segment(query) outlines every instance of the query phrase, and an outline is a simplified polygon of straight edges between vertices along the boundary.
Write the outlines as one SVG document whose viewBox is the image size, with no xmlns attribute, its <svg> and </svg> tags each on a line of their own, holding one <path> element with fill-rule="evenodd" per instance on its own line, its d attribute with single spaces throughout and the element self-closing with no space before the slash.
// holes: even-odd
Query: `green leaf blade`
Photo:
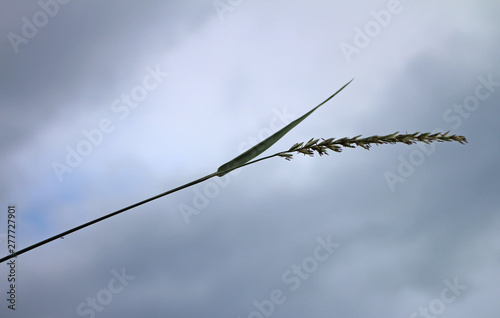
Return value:
<svg viewBox="0 0 500 318">
<path fill-rule="evenodd" d="M 256 157 L 269 148 L 291 130 L 311 114 L 318 108 L 327 102 L 341 91 L 354 80 L 352 79 L 331 96 L 308 112 L 299 118 L 295 120 L 280 130 L 243 153 L 226 163 L 219 167 L 217 171 L 219 177 L 224 175 L 231 171 L 235 168 L 240 166 L 246 163 Z"/>
</svg>

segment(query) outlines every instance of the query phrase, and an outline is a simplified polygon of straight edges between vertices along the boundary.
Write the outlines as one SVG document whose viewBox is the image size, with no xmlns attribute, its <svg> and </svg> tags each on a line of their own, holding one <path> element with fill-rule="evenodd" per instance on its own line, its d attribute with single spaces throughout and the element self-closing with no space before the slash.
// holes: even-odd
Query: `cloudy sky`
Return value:
<svg viewBox="0 0 500 318">
<path fill-rule="evenodd" d="M 354 77 L 355 81 L 266 152 L 271 154 L 308 139 L 410 132 L 449 131 L 467 137 L 469 144 L 451 143 L 419 146 L 387 145 L 366 150 L 356 149 L 314 158 L 296 155 L 291 162 L 276 157 L 167 196 L 52 242 L 20 256 L 15 260 L 15 311 L 9 309 L 9 265 L 0 265 L 0 317 L 9 317 L 445 317 L 494 317 L 500 310 L 498 299 L 500 280 L 499 120 L 500 84 L 500 6 L 496 0 L 470 1 L 243 1 L 24 1 L 2 0 L 0 14 L 0 148 L 0 257 L 8 255 L 7 226 L 10 205 L 15 207 L 15 248 L 23 248 L 73 227 L 208 174 L 249 147 L 311 109 Z"/>
</svg>

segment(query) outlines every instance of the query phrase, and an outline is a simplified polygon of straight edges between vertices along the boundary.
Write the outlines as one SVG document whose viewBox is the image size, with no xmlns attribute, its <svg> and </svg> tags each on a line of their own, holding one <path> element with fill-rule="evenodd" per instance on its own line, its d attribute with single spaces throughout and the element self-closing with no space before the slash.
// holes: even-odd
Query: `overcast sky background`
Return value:
<svg viewBox="0 0 500 318">
<path fill-rule="evenodd" d="M 73 1 L 44 9 L 35 1 L 5 1 L 1 1 L 0 170 L 0 257 L 7 255 L 7 205 L 16 205 L 16 238 L 18 250 L 85 222 L 203 176 L 314 107 L 352 78 L 351 84 L 266 152 L 271 154 L 307 139 L 439 130 L 467 136 L 469 144 L 440 143 L 435 146 L 388 145 L 311 158 L 297 155 L 289 162 L 276 157 L 205 182 L 134 209 L 19 256 L 16 261 L 16 311 L 7 309 L 8 266 L 0 264 L 0 317 L 425 317 L 425 313 L 438 317 L 494 317 L 500 312 L 498 298 L 500 282 L 499 116 L 500 88 L 500 5 L 497 0 L 473 1 L 307 1 L 218 1 L 165 1 Z M 133 93 L 139 102 L 132 107 L 120 99 Z M 71 153 L 76 150 L 86 152 L 79 162 Z M 98 138 L 91 145 L 86 134 Z"/>
</svg>

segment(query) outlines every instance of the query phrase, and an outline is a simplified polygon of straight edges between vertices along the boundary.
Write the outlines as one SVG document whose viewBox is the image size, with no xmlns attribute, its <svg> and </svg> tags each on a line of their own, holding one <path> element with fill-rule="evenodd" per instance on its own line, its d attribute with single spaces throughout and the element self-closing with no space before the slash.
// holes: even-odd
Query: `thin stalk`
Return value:
<svg viewBox="0 0 500 318">
<path fill-rule="evenodd" d="M 213 173 L 206 176 L 173 189 L 154 196 L 126 207 L 93 220 L 51 237 L 18 251 L 0 259 L 0 263 L 15 257 L 36 248 L 46 244 L 52 241 L 82 229 L 91 225 L 99 222 L 116 215 L 154 200 L 167 195 L 191 186 L 206 180 L 212 177 L 217 175 L 217 173 Z"/>
<path fill-rule="evenodd" d="M 220 176 L 221 174 L 225 174 L 242 167 L 263 160 L 268 159 L 277 155 L 276 153 L 275 155 L 264 157 L 227 170 L 215 172 L 191 182 L 159 194 L 121 209 L 98 218 L 53 236 L 20 250 L 0 259 L 0 263 L 4 262 L 10 259 L 46 244 L 57 239 L 68 235 L 84 228 L 114 216 L 139 206 L 167 195 L 192 186 L 216 176 Z"/>
</svg>

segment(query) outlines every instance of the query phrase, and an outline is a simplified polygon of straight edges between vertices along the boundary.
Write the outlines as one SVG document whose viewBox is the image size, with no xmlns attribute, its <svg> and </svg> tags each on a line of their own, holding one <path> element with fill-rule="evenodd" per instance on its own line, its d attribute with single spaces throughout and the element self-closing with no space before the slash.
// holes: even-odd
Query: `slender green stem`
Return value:
<svg viewBox="0 0 500 318">
<path fill-rule="evenodd" d="M 0 263 L 4 262 L 10 259 L 55 240 L 94 224 L 129 210 L 167 195 L 192 186 L 199 183 L 211 178 L 219 175 L 228 173 L 232 171 L 253 163 L 270 158 L 276 156 L 276 154 L 271 156 L 261 158 L 224 171 L 218 171 L 178 187 L 159 194 L 121 209 L 108 214 L 83 224 L 53 236 L 30 246 L 20 250 L 0 259 Z"/>
<path fill-rule="evenodd" d="M 116 211 L 83 224 L 39 242 L 9 255 L 0 259 L 0 263 L 1 263 L 31 250 L 46 244 L 52 241 L 62 237 L 99 222 L 116 215 L 154 200 L 167 195 L 191 186 L 204 181 L 217 175 L 217 173 L 213 173 L 206 176 L 173 189 L 170 190 L 149 198 Z"/>
</svg>

